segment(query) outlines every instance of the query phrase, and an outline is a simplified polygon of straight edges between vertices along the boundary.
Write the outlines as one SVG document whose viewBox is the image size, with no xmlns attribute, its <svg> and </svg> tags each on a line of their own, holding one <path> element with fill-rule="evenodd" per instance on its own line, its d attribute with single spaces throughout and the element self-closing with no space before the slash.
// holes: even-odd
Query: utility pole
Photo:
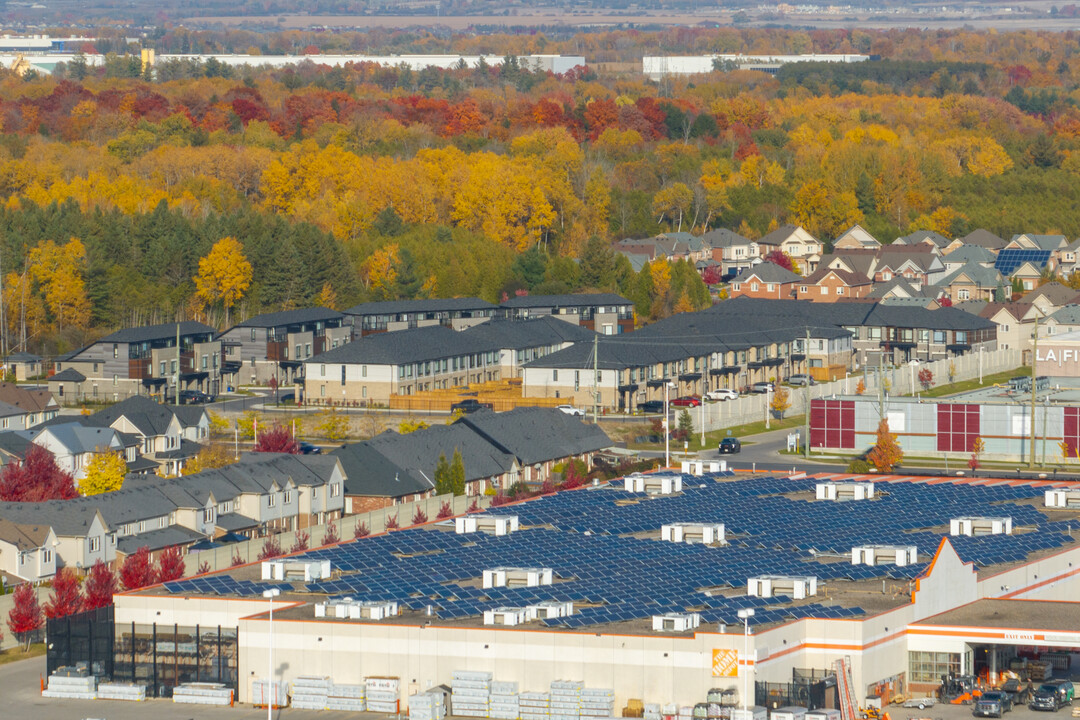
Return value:
<svg viewBox="0 0 1080 720">
<path fill-rule="evenodd" d="M 884 349 L 879 349 L 879 364 L 877 382 L 877 387 L 879 399 L 879 418 L 885 418 L 885 411 L 884 407 L 885 403 L 884 392 L 884 378 L 883 374 L 884 366 L 883 361 L 884 353 Z"/>
<path fill-rule="evenodd" d="M 806 372 L 806 379 L 804 387 L 804 426 L 803 449 L 804 458 L 809 458 L 810 422 L 810 406 L 811 402 L 810 393 L 809 354 L 810 333 L 808 325 L 806 331 L 804 353 L 804 360 Z"/>
<path fill-rule="evenodd" d="M 593 419 L 594 425 L 598 424 L 598 410 L 599 400 L 598 377 L 599 373 L 598 368 L 598 333 L 594 337 L 593 358 L 594 362 L 593 375 Z"/>
<path fill-rule="evenodd" d="M 180 322 L 177 320 L 176 329 L 176 361 L 175 386 L 174 405 L 179 406 L 180 402 L 179 398 L 180 386 L 181 360 L 180 329 Z"/>
<path fill-rule="evenodd" d="M 1036 308 L 1035 319 L 1035 327 L 1033 337 L 1032 361 L 1031 366 L 1030 427 L 1030 438 L 1028 464 L 1028 470 L 1034 470 L 1035 464 L 1035 452 L 1036 430 L 1035 416 L 1036 406 L 1036 386 L 1037 348 L 1039 325 L 1039 314 Z"/>
</svg>

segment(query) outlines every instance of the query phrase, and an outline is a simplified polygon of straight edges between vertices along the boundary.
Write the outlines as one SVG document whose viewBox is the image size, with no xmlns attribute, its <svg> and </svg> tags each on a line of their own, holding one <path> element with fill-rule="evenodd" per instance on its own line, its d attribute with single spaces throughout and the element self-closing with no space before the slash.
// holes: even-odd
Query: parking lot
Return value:
<svg viewBox="0 0 1080 720">
<path fill-rule="evenodd" d="M 889 713 L 890 720 L 917 720 L 921 718 L 930 718 L 934 720 L 972 720 L 972 705 L 949 705 L 937 704 L 923 710 L 904 708 L 898 705 L 890 706 L 884 710 Z M 1072 717 L 1072 711 L 1074 707 L 1080 717 L 1080 700 L 1076 700 L 1072 708 L 1067 706 L 1062 708 L 1055 713 L 1034 711 L 1024 706 L 1019 706 L 1004 715 L 1009 720 L 1053 720 L 1057 718 L 1061 720 Z"/>
</svg>

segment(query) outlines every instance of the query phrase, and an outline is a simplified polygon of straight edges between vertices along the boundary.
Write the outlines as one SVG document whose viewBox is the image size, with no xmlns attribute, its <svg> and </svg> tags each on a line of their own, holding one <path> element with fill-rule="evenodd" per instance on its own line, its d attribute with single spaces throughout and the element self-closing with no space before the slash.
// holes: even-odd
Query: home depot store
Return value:
<svg viewBox="0 0 1080 720">
<path fill-rule="evenodd" d="M 874 445 L 879 422 L 883 417 L 905 453 L 923 456 L 971 455 L 976 437 L 984 442 L 983 460 L 1027 461 L 1031 450 L 1032 409 L 1025 397 L 999 402 L 969 403 L 943 402 L 904 397 L 882 399 L 862 396 L 851 396 L 835 399 L 811 400 L 810 441 L 811 451 L 843 451 L 860 454 Z M 1062 442 L 1067 444 L 1069 458 L 1075 458 L 1080 444 L 1080 406 L 1049 404 L 1044 398 L 1035 407 L 1035 460 L 1059 463 L 1062 459 Z"/>
</svg>

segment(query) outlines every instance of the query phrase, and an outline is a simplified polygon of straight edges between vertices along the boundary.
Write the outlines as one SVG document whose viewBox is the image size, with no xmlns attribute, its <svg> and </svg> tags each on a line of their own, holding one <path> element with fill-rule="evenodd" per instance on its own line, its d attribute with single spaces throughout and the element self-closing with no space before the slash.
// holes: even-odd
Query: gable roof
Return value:
<svg viewBox="0 0 1080 720">
<path fill-rule="evenodd" d="M 235 327 L 269 328 L 297 324 L 338 319 L 343 318 L 343 313 L 323 307 L 314 307 L 312 308 L 304 308 L 257 315 L 238 323 Z"/>
<path fill-rule="evenodd" d="M 1009 244 L 1016 243 L 1023 244 L 1021 239 L 1024 238 L 1041 250 L 1051 251 L 1064 247 L 1067 243 L 1067 238 L 1063 235 L 1040 235 L 1023 233 L 1015 235 L 1010 239 Z"/>
<path fill-rule="evenodd" d="M 447 312 L 478 310 L 494 310 L 496 306 L 482 299 L 474 297 L 462 298 L 436 298 L 413 300 L 397 300 L 362 303 L 345 310 L 343 314 L 352 315 L 392 315 L 408 313 Z"/>
<path fill-rule="evenodd" d="M 1008 248 L 1000 251 L 994 261 L 994 266 L 1003 276 L 1010 276 L 1025 264 L 1029 264 L 1037 272 L 1047 265 L 1052 255 L 1052 250 L 1034 249 L 1026 249 Z"/>
<path fill-rule="evenodd" d="M 1033 303 L 1040 298 L 1045 298 L 1052 306 L 1061 307 L 1072 302 L 1080 296 L 1080 292 L 1056 282 L 1052 282 L 1043 284 L 1022 296 L 1020 300 L 1026 303 Z"/>
<path fill-rule="evenodd" d="M 214 329 L 202 323 L 193 321 L 185 321 L 178 323 L 170 323 L 122 329 L 98 339 L 97 343 L 133 343 L 163 339 L 174 338 L 179 330 L 179 335 L 202 334 L 214 335 Z"/>
<path fill-rule="evenodd" d="M 1007 243 L 1004 239 L 989 231 L 983 228 L 979 228 L 960 239 L 963 244 L 979 246 L 989 250 L 999 250 L 1005 247 Z"/>
<path fill-rule="evenodd" d="M 927 296 L 927 288 L 917 289 L 912 285 L 908 279 L 901 276 L 896 276 L 887 281 L 875 283 L 867 297 L 872 298 L 903 297 L 923 297 Z M 932 293 L 936 298 L 937 292 Z"/>
<path fill-rule="evenodd" d="M 131 422 L 145 437 L 165 435 L 172 420 L 176 415 L 172 407 L 163 405 L 145 396 L 136 395 L 105 408 L 83 419 L 85 424 L 101 427 L 110 426 L 122 417 Z"/>
<path fill-rule="evenodd" d="M 801 231 L 812 238 L 815 242 L 819 242 L 800 226 L 790 224 L 786 224 L 766 234 L 757 241 L 759 245 L 780 246 L 792 236 Z"/>
<path fill-rule="evenodd" d="M 469 427 L 495 446 L 519 459 L 524 466 L 601 450 L 609 447 L 613 444 L 610 438 L 597 426 L 566 414 L 555 408 L 523 407 L 506 412 L 496 413 L 485 410 L 463 416 L 455 424 Z"/>
<path fill-rule="evenodd" d="M 703 242 L 707 245 L 713 248 L 725 248 L 737 246 L 749 246 L 753 241 L 727 228 L 718 228 L 705 233 L 702 237 Z"/>
<path fill-rule="evenodd" d="M 80 383 L 85 382 L 87 378 L 83 374 L 72 368 L 68 368 L 49 377 L 49 382 L 69 382 Z"/>
<path fill-rule="evenodd" d="M 803 284 L 817 284 L 830 275 L 834 275 L 846 285 L 850 287 L 871 284 L 872 280 L 865 275 L 841 269 L 837 269 L 826 267 L 819 267 L 818 270 L 803 280 Z"/>
<path fill-rule="evenodd" d="M 907 245 L 926 244 L 928 241 L 938 248 L 942 248 L 953 242 L 935 231 L 923 230 L 919 230 L 896 239 L 893 244 Z"/>
<path fill-rule="evenodd" d="M 983 247 L 976 245 L 963 244 L 948 253 L 944 257 L 945 263 L 965 263 L 969 262 L 993 264 L 996 257 L 994 253 Z"/>
<path fill-rule="evenodd" d="M 0 518 L 0 539 L 14 545 L 18 551 L 31 551 L 43 547 L 52 528 L 45 522 L 28 524 L 15 522 L 5 518 Z"/>
<path fill-rule="evenodd" d="M 1029 303 L 1019 302 L 988 302 L 976 313 L 980 316 L 992 320 L 995 315 L 1004 310 L 1016 321 L 1022 321 L 1034 306 Z M 1080 306 L 1076 306 L 1079 311 Z"/>
<path fill-rule="evenodd" d="M 556 316 L 546 315 L 526 320 L 495 319 L 463 331 L 475 342 L 482 346 L 486 345 L 494 349 L 520 349 L 553 345 L 568 342 L 590 342 L 596 333 L 588 328 L 560 319 Z"/>
<path fill-rule="evenodd" d="M 35 440 L 44 433 L 48 433 L 73 454 L 81 454 L 105 451 L 122 448 L 124 444 L 118 439 L 118 434 L 114 429 L 106 427 L 89 427 L 73 420 L 62 424 L 50 424 L 25 431 L 30 440 Z"/>
<path fill-rule="evenodd" d="M 881 243 L 870 233 L 858 224 L 855 224 L 839 235 L 833 242 L 833 247 L 846 240 L 851 240 L 857 243 L 859 247 L 866 248 L 876 248 L 881 246 Z"/>
<path fill-rule="evenodd" d="M 760 282 L 782 284 L 794 283 L 803 281 L 803 277 L 772 262 L 766 261 L 742 270 L 737 277 L 732 280 L 733 283 L 744 283 L 749 282 L 751 278 L 756 277 Z"/>
<path fill-rule="evenodd" d="M 19 351 L 10 354 L 2 360 L 6 363 L 32 363 L 41 362 L 42 358 L 38 355 Z"/>
<path fill-rule="evenodd" d="M 995 288 L 1002 284 L 1002 278 L 996 269 L 970 262 L 952 272 L 935 284 L 939 288 L 947 287 L 963 277 L 965 277 L 979 288 Z"/>
<path fill-rule="evenodd" d="M 1069 303 L 1054 312 L 1045 319 L 1049 320 L 1053 319 L 1056 323 L 1068 325 L 1080 325 L 1080 304 Z"/>
</svg>

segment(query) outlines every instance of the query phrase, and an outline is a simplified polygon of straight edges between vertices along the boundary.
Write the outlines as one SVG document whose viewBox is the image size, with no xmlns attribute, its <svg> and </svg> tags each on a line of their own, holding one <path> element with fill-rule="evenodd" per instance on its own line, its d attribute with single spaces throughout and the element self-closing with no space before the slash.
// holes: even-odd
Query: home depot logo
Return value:
<svg viewBox="0 0 1080 720">
<path fill-rule="evenodd" d="M 738 651 L 733 649 L 713 649 L 712 654 L 712 673 L 713 677 L 738 677 Z"/>
</svg>

